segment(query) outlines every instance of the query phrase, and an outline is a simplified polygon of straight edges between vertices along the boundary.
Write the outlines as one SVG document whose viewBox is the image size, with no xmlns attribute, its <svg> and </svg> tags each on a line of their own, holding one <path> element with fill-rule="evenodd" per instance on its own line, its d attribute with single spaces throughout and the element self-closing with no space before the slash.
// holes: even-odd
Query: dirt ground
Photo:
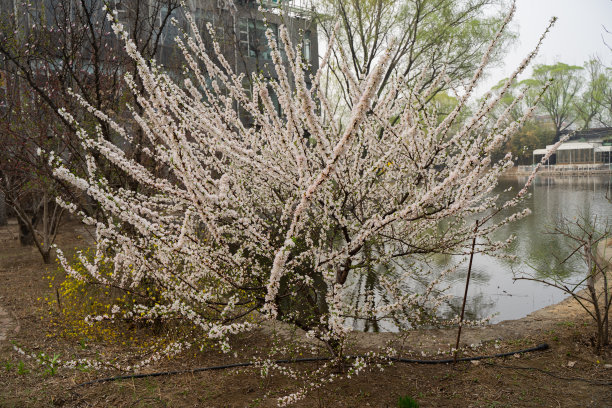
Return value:
<svg viewBox="0 0 612 408">
<path fill-rule="evenodd" d="M 316 369 L 319 363 L 309 363 L 298 366 L 303 375 L 292 381 L 279 376 L 260 377 L 258 369 L 248 368 L 117 381 L 76 387 L 80 383 L 122 373 L 91 371 L 61 368 L 55 370 L 18 354 L 13 348 L 12 341 L 29 351 L 67 359 L 98 354 L 110 355 L 124 353 L 131 348 L 115 340 L 111 342 L 67 336 L 61 325 L 54 324 L 61 320 L 60 313 L 44 300 L 56 297 L 54 278 L 61 279 L 56 265 L 44 265 L 35 249 L 21 247 L 16 236 L 15 220 L 6 227 L 0 227 L 0 407 L 267 407 L 276 405 L 276 398 L 298 389 L 300 382 Z M 310 393 L 294 406 L 313 407 L 398 407 L 398 397 L 411 396 L 422 407 L 612 407 L 612 352 L 596 355 L 592 349 L 593 325 L 571 300 L 536 312 L 522 320 L 503 322 L 490 326 L 465 330 L 462 338 L 466 344 L 478 344 L 477 348 L 464 351 L 464 355 L 488 355 L 527 348 L 543 343 L 551 345 L 548 350 L 499 359 L 482 360 L 478 364 L 467 363 L 436 365 L 396 364 L 383 370 L 372 369 L 353 378 L 336 381 Z M 408 334 L 401 353 L 408 358 L 437 358 L 434 351 L 447 349 L 455 334 L 455 330 L 423 330 Z M 229 354 L 208 350 L 179 356 L 147 368 L 143 372 L 187 369 L 244 361 Z M 85 230 L 77 223 L 67 226 L 58 243 L 63 249 L 85 245 Z M 352 337 L 358 350 L 398 339 L 394 334 L 357 333 Z M 265 333 L 259 332 L 236 339 L 239 348 L 250 350 L 264 348 L 269 340 Z M 120 333 L 125 338 L 155 336 L 133 327 Z"/>
</svg>

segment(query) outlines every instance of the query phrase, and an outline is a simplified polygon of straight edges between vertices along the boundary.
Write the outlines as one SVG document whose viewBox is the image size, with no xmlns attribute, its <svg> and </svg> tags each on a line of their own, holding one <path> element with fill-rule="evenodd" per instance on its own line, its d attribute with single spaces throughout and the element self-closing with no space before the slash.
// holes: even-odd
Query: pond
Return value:
<svg viewBox="0 0 612 408">
<path fill-rule="evenodd" d="M 526 273 L 534 275 L 551 270 L 563 276 L 584 276 L 586 267 L 579 257 L 573 257 L 560 266 L 561 262 L 569 253 L 566 239 L 556 234 L 549 234 L 557 219 L 564 218 L 573 220 L 584 214 L 597 217 L 597 223 L 603 225 L 612 219 L 612 205 L 605 196 L 612 196 L 611 175 L 579 176 L 538 176 L 530 188 L 531 195 L 520 204 L 514 211 L 528 207 L 533 211 L 529 216 L 501 228 L 492 237 L 498 240 L 504 240 L 512 234 L 517 236 L 516 241 L 504 253 L 516 256 L 516 261 L 480 254 L 474 256 L 465 317 L 472 320 L 491 317 L 491 323 L 523 317 L 536 310 L 563 300 L 567 295 L 560 290 L 532 281 L 512 279 Z M 441 310 L 448 317 L 459 315 L 468 266 L 466 261 L 446 281 L 451 298 Z M 501 179 L 495 191 L 503 202 L 513 196 L 526 182 L 527 176 L 508 176 Z M 459 262 L 460 256 L 438 256 L 429 264 L 441 271 Z M 381 321 L 374 325 L 374 330 L 391 331 L 397 330 L 395 322 Z M 357 321 L 352 323 L 356 330 L 373 330 L 371 324 Z M 505 192 L 511 186 L 511 191 Z"/>
</svg>

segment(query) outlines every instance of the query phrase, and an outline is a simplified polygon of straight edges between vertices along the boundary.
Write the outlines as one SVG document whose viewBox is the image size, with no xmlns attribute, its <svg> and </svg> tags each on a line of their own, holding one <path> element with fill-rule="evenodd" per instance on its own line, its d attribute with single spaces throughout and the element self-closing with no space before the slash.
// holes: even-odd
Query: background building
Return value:
<svg viewBox="0 0 612 408">
<path fill-rule="evenodd" d="M 301 45 L 302 55 L 308 69 L 313 73 L 318 70 L 318 50 L 317 29 L 312 10 L 303 7 L 300 0 L 235 0 L 187 0 L 185 8 L 180 7 L 179 0 L 111 0 L 107 3 L 117 12 L 120 20 L 137 43 L 147 42 L 147 46 L 140 51 L 146 59 L 152 58 L 179 77 L 182 72 L 183 62 L 182 52 L 175 43 L 175 38 L 183 33 L 194 35 L 187 21 L 186 12 L 192 14 L 204 43 L 212 49 L 213 37 L 219 43 L 222 53 L 237 74 L 261 73 L 265 78 L 274 79 L 276 74 L 272 66 L 270 49 L 265 33 L 270 28 L 276 35 L 281 24 L 287 27 L 294 45 Z M 86 0 L 86 6 L 79 0 L 2 0 L 0 4 L 0 11 L 4 19 L 14 20 L 22 35 L 31 35 L 40 30 L 51 38 L 64 35 L 69 21 L 78 26 L 84 26 L 83 14 L 97 32 L 97 38 L 84 41 L 82 47 L 75 41 L 58 40 L 57 59 L 61 60 L 66 48 L 74 44 L 79 47 L 78 51 L 68 50 L 83 60 L 85 65 L 82 70 L 93 72 L 102 69 L 116 60 L 121 49 L 104 15 L 102 0 Z M 0 71 L 11 72 L 8 67 L 0 66 Z M 107 44 L 111 37 L 115 43 L 110 48 Z M 97 51 L 92 49 L 96 42 L 100 44 Z M 108 55 L 104 55 L 104 49 L 109 49 Z M 6 92 L 0 89 L 0 97 Z M 246 79 L 244 87 L 250 86 Z M 212 28 L 212 33 L 208 28 L 209 23 Z M 7 83 L 2 79 L 0 85 Z"/>
<path fill-rule="evenodd" d="M 131 73 L 138 87 L 141 82 L 135 62 L 125 54 L 122 43 L 114 34 L 104 8 L 105 3 L 118 12 L 118 17 L 144 59 L 162 64 L 167 72 L 179 79 L 183 73 L 184 59 L 175 42 L 176 36 L 183 32 L 194 36 L 186 18 L 186 10 L 192 15 L 204 42 L 211 48 L 213 37 L 219 43 L 222 53 L 236 73 L 246 73 L 243 87 L 250 89 L 250 74 L 256 73 L 272 81 L 276 77 L 265 32 L 269 28 L 276 34 L 281 24 L 287 25 L 293 44 L 301 46 L 305 69 L 315 72 L 318 68 L 318 52 L 317 31 L 312 12 L 295 1 L 185 0 L 185 10 L 179 0 L 0 0 L 0 147 L 0 201 L 5 197 L 13 216 L 19 207 L 20 239 L 23 244 L 33 244 L 37 224 L 41 219 L 41 208 L 56 208 L 53 196 L 73 193 L 64 184 L 52 182 L 52 169 L 47 161 L 35 153 L 40 150 L 56 152 L 78 174 L 87 174 L 87 168 L 74 126 L 57 113 L 61 109 L 73 112 L 80 123 L 93 127 L 99 126 L 101 137 L 118 145 L 127 156 L 146 166 L 151 164 L 141 146 L 147 143 L 146 137 L 132 119 L 128 105 L 138 110 L 139 105 L 123 80 L 125 73 Z M 127 143 L 103 121 L 83 109 L 74 97 L 73 92 L 79 95 L 92 106 L 122 122 L 135 141 L 133 145 Z M 130 180 L 117 174 L 110 163 L 99 163 L 98 169 L 105 169 L 111 184 L 130 189 L 134 187 Z M 92 215 L 95 211 L 84 198 L 82 207 Z M 0 202 L 0 224 L 4 219 L 3 206 Z M 248 127 L 250 118 L 245 115 L 241 118 Z M 206 26 L 210 23 L 213 29 L 211 34 Z"/>
<path fill-rule="evenodd" d="M 565 165 L 593 165 L 606 164 L 608 165 L 612 163 L 612 128 L 594 128 L 570 133 L 567 130 L 563 133 L 571 135 L 568 141 L 560 145 L 557 150 L 550 158 L 549 163 L 556 165 L 559 170 Z M 548 145 L 546 148 L 533 150 L 533 164 L 539 163 L 545 154 L 552 149 L 553 145 Z"/>
</svg>

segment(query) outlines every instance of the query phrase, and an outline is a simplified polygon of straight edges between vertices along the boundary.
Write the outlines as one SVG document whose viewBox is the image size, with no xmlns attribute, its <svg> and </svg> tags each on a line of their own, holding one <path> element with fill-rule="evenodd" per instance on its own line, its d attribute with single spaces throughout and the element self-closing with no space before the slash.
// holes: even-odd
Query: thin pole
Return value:
<svg viewBox="0 0 612 408">
<path fill-rule="evenodd" d="M 464 294 L 458 330 L 455 349 L 454 354 L 454 362 L 457 363 L 457 355 L 459 346 L 462 327 L 468 291 L 471 273 L 475 248 L 476 240 L 476 234 L 478 227 L 478 220 L 476 220 L 474 230 L 474 235 L 472 243 L 469 263 L 466 281 Z"/>
</svg>

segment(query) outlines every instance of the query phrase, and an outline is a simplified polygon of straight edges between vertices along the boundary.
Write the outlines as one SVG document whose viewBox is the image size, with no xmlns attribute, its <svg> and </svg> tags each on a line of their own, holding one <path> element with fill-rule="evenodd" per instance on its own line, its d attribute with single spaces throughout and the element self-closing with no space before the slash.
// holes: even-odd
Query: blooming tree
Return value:
<svg viewBox="0 0 612 408">
<path fill-rule="evenodd" d="M 488 123 L 488 114 L 536 52 L 529 54 L 497 95 L 486 99 L 460 124 L 469 99 L 495 45 L 493 40 L 475 76 L 466 84 L 453 110 L 442 119 L 424 102 L 446 77 L 443 73 L 421 94 L 406 86 L 401 76 L 394 77 L 385 93 L 376 93 L 394 49 L 392 44 L 364 79 L 352 74 L 342 44 L 330 43 L 319 70 L 308 82 L 299 46 L 295 47 L 282 26 L 277 39 L 268 31 L 276 78 L 269 80 L 254 72 L 251 76 L 252 89 L 243 89 L 243 75 L 236 75 L 216 45 L 207 50 L 192 20 L 193 35 L 178 40 L 188 66 L 188 78 L 180 83 L 141 56 L 118 22 L 113 28 L 125 41 L 127 53 L 136 61 L 145 92 L 139 93 L 131 75 L 125 81 L 133 89 L 142 113 L 132 113 L 149 142 L 141 148 L 160 171 L 156 173 L 128 158 L 122 149 L 98 133 L 90 134 L 82 127 L 78 134 L 89 157 L 88 177 L 78 177 L 55 156 L 56 175 L 98 201 L 104 216 L 99 219 L 84 217 L 85 222 L 95 227 L 97 246 L 95 258 L 79 257 L 87 272 L 77 273 L 58 250 L 63 266 L 77 279 L 93 281 L 134 293 L 138 301 L 128 307 L 116 304 L 109 313 L 91 319 L 180 319 L 193 325 L 195 334 L 162 351 L 168 353 L 192 345 L 198 336 L 218 340 L 227 351 L 231 334 L 250 330 L 266 320 L 279 320 L 301 328 L 339 357 L 348 331 L 347 318 L 387 317 L 406 310 L 417 324 L 423 311 L 437 303 L 435 288 L 441 276 L 428 276 L 423 291 L 406 292 L 403 284 L 424 271 L 412 260 L 435 253 L 467 253 L 466 241 L 476 234 L 483 237 L 500 226 L 526 214 L 527 210 L 495 223 L 489 221 L 496 209 L 512 206 L 526 193 L 526 187 L 510 202 L 499 204 L 491 193 L 500 174 L 513 164 L 509 154 L 499 162 L 492 162 L 490 154 L 518 129 L 530 112 L 507 125 L 511 105 L 495 123 Z M 327 66 L 334 70 L 347 98 L 350 115 L 340 118 L 334 116 L 321 81 Z M 96 169 L 93 153 L 104 156 L 138 183 L 137 190 L 114 187 Z M 133 136 L 118 123 L 76 95 L 88 110 L 106 123 L 121 139 L 131 143 Z M 357 293 L 363 301 L 355 306 L 353 293 L 359 277 L 367 272 L 376 276 L 376 290 Z M 485 239 L 479 243 L 478 251 L 494 251 L 506 244 Z M 479 217 L 481 227 L 475 233 L 470 218 Z M 67 111 L 61 114 L 76 127 L 80 125 Z M 155 285 L 155 294 L 142 290 L 145 285 Z M 511 12 L 500 29 L 499 37 L 512 16 Z M 77 207 L 58 199 L 65 206 L 75 212 Z"/>
</svg>

